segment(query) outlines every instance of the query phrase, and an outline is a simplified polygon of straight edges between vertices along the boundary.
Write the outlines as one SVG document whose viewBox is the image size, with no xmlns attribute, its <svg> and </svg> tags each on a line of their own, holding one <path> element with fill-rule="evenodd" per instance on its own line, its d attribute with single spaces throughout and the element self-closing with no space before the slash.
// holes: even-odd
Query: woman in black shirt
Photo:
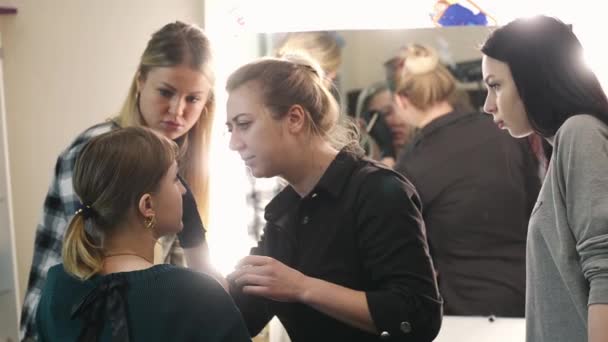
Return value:
<svg viewBox="0 0 608 342">
<path fill-rule="evenodd" d="M 403 69 L 397 82 L 396 99 L 398 111 L 409 124 L 417 128 L 417 134 L 398 157 L 395 169 L 411 180 L 420 195 L 430 248 L 438 275 L 439 289 L 445 301 L 445 315 L 524 317 L 525 301 L 525 256 L 527 225 L 540 185 L 536 162 L 527 142 L 514 139 L 496 128 L 489 116 L 476 112 L 464 112 L 455 103 L 456 81 L 445 67 L 440 63 L 436 52 L 428 47 L 412 45 L 405 49 L 403 56 Z"/>
<path fill-rule="evenodd" d="M 375 341 L 379 339 L 406 341 L 430 341 L 437 335 L 441 321 L 442 304 L 437 288 L 415 190 L 407 180 L 390 170 L 360 156 L 360 149 L 348 130 L 338 124 L 339 114 L 338 106 L 324 84 L 322 71 L 307 59 L 292 56 L 281 59 L 262 59 L 243 66 L 233 73 L 228 80 L 227 124 L 231 134 L 230 147 L 239 153 L 255 177 L 281 176 L 290 184 L 270 202 L 265 211 L 266 225 L 263 238 L 247 257 L 240 262 L 237 270 L 228 277 L 235 300 L 244 316 L 251 334 L 256 335 L 274 315 L 278 316 L 293 341 Z"/>
</svg>

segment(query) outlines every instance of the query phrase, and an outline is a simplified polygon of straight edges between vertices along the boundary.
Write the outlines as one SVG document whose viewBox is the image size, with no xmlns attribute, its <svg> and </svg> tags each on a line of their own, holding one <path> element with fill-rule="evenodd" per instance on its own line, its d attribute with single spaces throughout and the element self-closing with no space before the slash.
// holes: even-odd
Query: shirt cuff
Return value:
<svg viewBox="0 0 608 342">
<path fill-rule="evenodd" d="M 590 283 L 590 289 L 589 296 L 588 305 L 597 304 L 608 304 L 608 276 L 595 276 Z"/>
<path fill-rule="evenodd" d="M 429 307 L 423 307 L 417 298 L 410 296 L 403 298 L 403 296 L 385 291 L 374 291 L 372 292 L 366 292 L 366 296 L 371 316 L 377 330 L 379 337 L 384 340 L 405 341 L 430 341 L 437 335 L 441 322 L 441 305 L 437 303 L 428 303 Z"/>
</svg>

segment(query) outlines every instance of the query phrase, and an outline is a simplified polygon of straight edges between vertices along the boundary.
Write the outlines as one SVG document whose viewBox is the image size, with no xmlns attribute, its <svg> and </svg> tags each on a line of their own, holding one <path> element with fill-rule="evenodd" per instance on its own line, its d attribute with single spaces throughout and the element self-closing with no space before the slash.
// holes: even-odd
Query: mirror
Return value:
<svg viewBox="0 0 608 342">
<path fill-rule="evenodd" d="M 419 43 L 432 47 L 438 51 L 440 58 L 461 82 L 459 86 L 468 91 L 473 97 L 475 107 L 480 107 L 486 91 L 481 83 L 480 58 L 479 46 L 491 31 L 491 28 L 475 26 L 458 26 L 452 27 L 391 30 L 352 30 L 332 31 L 341 44 L 342 61 L 335 84 L 344 100 L 348 103 L 342 103 L 346 108 L 347 113 L 354 116 L 356 111 L 355 104 L 356 93 L 369 86 L 385 79 L 384 63 L 396 55 L 397 50 L 409 43 Z M 289 33 L 260 34 L 262 55 L 272 55 L 276 49 Z"/>
</svg>

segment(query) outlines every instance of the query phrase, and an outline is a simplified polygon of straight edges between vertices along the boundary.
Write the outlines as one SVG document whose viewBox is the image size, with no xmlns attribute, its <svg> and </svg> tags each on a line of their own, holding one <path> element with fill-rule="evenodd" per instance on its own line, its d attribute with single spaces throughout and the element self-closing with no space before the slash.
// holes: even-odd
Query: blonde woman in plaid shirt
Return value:
<svg viewBox="0 0 608 342">
<path fill-rule="evenodd" d="M 94 137 L 112 130 L 130 126 L 146 126 L 177 142 L 183 152 L 179 162 L 179 173 L 188 190 L 184 197 L 183 231 L 177 237 L 171 236 L 161 241 L 163 254 L 155 259 L 169 263 L 185 265 L 187 260 L 189 267 L 202 271 L 213 272 L 208 262 L 203 222 L 207 215 L 208 201 L 208 155 L 213 115 L 215 106 L 213 92 L 214 77 L 210 67 L 211 57 L 209 42 L 203 31 L 198 27 L 180 22 L 175 22 L 166 25 L 152 35 L 143 54 L 126 99 L 118 116 L 107 122 L 91 127 L 78 136 L 69 147 L 59 155 L 55 168 L 55 174 L 44 202 L 43 217 L 37 228 L 33 260 L 21 318 L 20 339 L 25 340 L 34 338 L 35 326 L 35 314 L 48 269 L 52 266 L 61 262 L 62 241 L 69 221 L 77 209 L 79 201 L 72 188 L 72 177 L 75 161 L 84 145 Z"/>
</svg>

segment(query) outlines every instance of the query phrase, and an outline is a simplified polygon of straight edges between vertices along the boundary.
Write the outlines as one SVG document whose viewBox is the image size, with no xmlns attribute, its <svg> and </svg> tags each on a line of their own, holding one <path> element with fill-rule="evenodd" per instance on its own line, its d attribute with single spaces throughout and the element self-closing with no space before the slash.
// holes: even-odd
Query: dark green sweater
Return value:
<svg viewBox="0 0 608 342">
<path fill-rule="evenodd" d="M 250 337 L 239 312 L 232 300 L 216 280 L 206 275 L 170 265 L 158 265 L 145 270 L 97 276 L 85 281 L 81 281 L 67 274 L 61 264 L 50 268 L 37 312 L 38 341 L 76 341 L 82 329 L 83 323 L 81 319 L 72 320 L 70 316 L 72 311 L 88 293 L 108 277 L 114 277 L 118 274 L 123 275 L 129 283 L 126 294 L 130 341 L 250 341 Z M 106 320 L 100 341 L 110 341 L 110 322 Z"/>
</svg>

